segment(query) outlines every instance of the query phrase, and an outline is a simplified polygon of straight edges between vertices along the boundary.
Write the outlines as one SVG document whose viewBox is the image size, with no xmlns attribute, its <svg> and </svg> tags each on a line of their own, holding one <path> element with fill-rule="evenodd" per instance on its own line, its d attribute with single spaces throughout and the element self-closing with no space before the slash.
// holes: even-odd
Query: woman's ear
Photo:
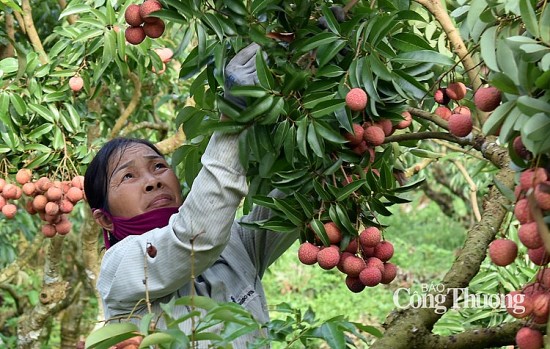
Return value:
<svg viewBox="0 0 550 349">
<path fill-rule="evenodd" d="M 99 209 L 95 209 L 93 213 L 93 217 L 98 224 L 104 229 L 108 231 L 112 231 L 113 225 L 112 221 L 108 215 L 103 211 Z"/>
</svg>

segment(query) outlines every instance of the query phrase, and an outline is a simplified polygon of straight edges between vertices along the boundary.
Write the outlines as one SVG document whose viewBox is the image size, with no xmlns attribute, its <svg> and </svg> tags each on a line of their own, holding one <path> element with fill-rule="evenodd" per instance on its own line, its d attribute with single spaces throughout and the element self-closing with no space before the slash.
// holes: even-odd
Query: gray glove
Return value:
<svg viewBox="0 0 550 349">
<path fill-rule="evenodd" d="M 223 97 L 242 109 L 246 109 L 246 99 L 243 97 L 238 97 L 234 96 L 230 93 L 231 89 L 235 86 L 255 85 L 259 83 L 256 68 L 256 54 L 260 47 L 257 43 L 252 43 L 241 50 L 230 60 L 225 69 L 225 78 L 224 85 L 225 89 Z"/>
</svg>

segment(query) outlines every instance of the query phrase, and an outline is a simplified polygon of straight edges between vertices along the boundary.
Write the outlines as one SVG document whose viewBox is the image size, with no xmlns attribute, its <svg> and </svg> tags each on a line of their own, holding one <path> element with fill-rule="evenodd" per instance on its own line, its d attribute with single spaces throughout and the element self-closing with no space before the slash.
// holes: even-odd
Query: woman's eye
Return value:
<svg viewBox="0 0 550 349">
<path fill-rule="evenodd" d="M 133 178 L 133 175 L 130 173 L 126 173 L 123 177 L 122 179 L 125 180 Z"/>
<path fill-rule="evenodd" d="M 168 167 L 163 163 L 157 163 L 155 166 L 156 169 L 160 169 Z"/>
</svg>

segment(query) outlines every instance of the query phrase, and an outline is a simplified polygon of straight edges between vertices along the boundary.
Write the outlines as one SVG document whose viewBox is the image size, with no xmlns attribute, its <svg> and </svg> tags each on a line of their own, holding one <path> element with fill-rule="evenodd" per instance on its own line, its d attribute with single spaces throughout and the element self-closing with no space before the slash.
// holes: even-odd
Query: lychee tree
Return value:
<svg viewBox="0 0 550 349">
<path fill-rule="evenodd" d="M 253 203 L 270 208 L 275 213 L 271 219 L 249 225 L 281 232 L 299 233 L 301 262 L 327 269 L 338 268 L 350 292 L 368 292 L 369 287 L 390 283 L 399 268 L 392 263 L 393 247 L 378 217 L 391 214 L 387 207 L 407 202 L 403 193 L 420 187 L 443 207 L 450 204 L 443 195 L 458 196 L 468 204 L 471 217 L 463 249 L 441 282 L 445 290 L 469 287 L 479 291 L 523 293 L 538 311 L 498 320 L 488 312 L 469 313 L 472 325 L 448 336 L 433 331 L 444 315 L 447 321 L 461 317 L 455 312 L 437 313 L 432 309 L 400 309 L 387 320 L 383 336 L 372 343 L 372 348 L 492 347 L 516 342 L 527 349 L 544 329 L 548 313 L 545 265 L 548 259 L 548 155 L 550 151 L 550 9 L 547 3 L 524 0 L 494 3 L 478 0 L 457 3 L 428 0 L 394 2 L 252 1 L 88 1 L 4 1 L 0 5 L 5 25 L 0 40 L 0 134 L 0 171 L 10 184 L 35 183 L 42 177 L 59 182 L 61 197 L 51 201 L 45 191 L 13 196 L 11 187 L 1 194 L 9 200 L 0 228 L 8 244 L 24 250 L 15 261 L 6 260 L 0 282 L 15 300 L 19 289 L 31 286 L 9 284 L 45 244 L 46 264 L 38 301 L 20 299 L 23 305 L 13 315 L 20 318 L 18 341 L 21 347 L 32 347 L 49 336 L 50 318 L 64 308 L 90 306 L 85 299 L 93 288 L 99 257 L 97 253 L 98 232 L 82 204 L 69 216 L 80 233 L 54 234 L 56 222 L 49 222 L 46 215 L 65 194 L 63 185 L 80 175 L 97 147 L 107 139 L 120 135 L 146 136 L 171 155 L 187 190 L 200 167 L 199 158 L 213 130 L 241 130 L 241 159 L 247 171 L 251 189 L 243 204 L 246 213 Z M 224 65 L 235 52 L 254 40 L 267 56 L 257 55 L 259 86 L 232 89 L 232 94 L 249 100 L 244 111 L 223 98 Z M 346 347 L 343 333 L 354 332 L 332 323 L 303 335 L 324 338 L 334 347 Z M 41 219 L 12 213 L 40 195 L 46 198 Z M 80 330 L 67 326 L 62 339 L 67 345 L 90 327 Z M 24 183 L 15 177 L 22 168 L 31 170 L 34 178 Z M 62 265 L 61 250 L 75 262 L 77 271 Z M 23 231 L 25 244 L 7 238 L 14 229 Z M 288 194 L 283 199 L 266 196 L 275 187 Z M 111 332 L 129 338 L 136 329 L 128 327 Z M 526 271 L 526 277 L 511 277 L 511 267 Z M 220 112 L 233 119 L 228 123 L 217 123 Z M 484 280 L 504 280 L 498 286 L 484 284 Z M 175 57 L 160 52 L 170 46 Z M 485 261 L 488 254 L 495 264 Z"/>
</svg>

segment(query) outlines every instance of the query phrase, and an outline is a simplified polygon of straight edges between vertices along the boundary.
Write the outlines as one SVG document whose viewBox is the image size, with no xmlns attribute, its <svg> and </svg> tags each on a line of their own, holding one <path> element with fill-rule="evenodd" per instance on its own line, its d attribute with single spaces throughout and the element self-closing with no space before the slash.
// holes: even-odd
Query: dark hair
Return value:
<svg viewBox="0 0 550 349">
<path fill-rule="evenodd" d="M 84 180 L 84 188 L 87 201 L 92 209 L 102 209 L 109 212 L 107 190 L 111 175 L 113 175 L 107 172 L 112 155 L 118 153 L 120 158 L 125 149 L 132 144 L 142 144 L 148 146 L 161 156 L 163 156 L 159 150 L 150 142 L 146 140 L 134 138 L 124 138 L 120 137 L 111 140 L 104 144 L 102 148 L 98 152 L 90 163 L 85 173 Z"/>
</svg>

